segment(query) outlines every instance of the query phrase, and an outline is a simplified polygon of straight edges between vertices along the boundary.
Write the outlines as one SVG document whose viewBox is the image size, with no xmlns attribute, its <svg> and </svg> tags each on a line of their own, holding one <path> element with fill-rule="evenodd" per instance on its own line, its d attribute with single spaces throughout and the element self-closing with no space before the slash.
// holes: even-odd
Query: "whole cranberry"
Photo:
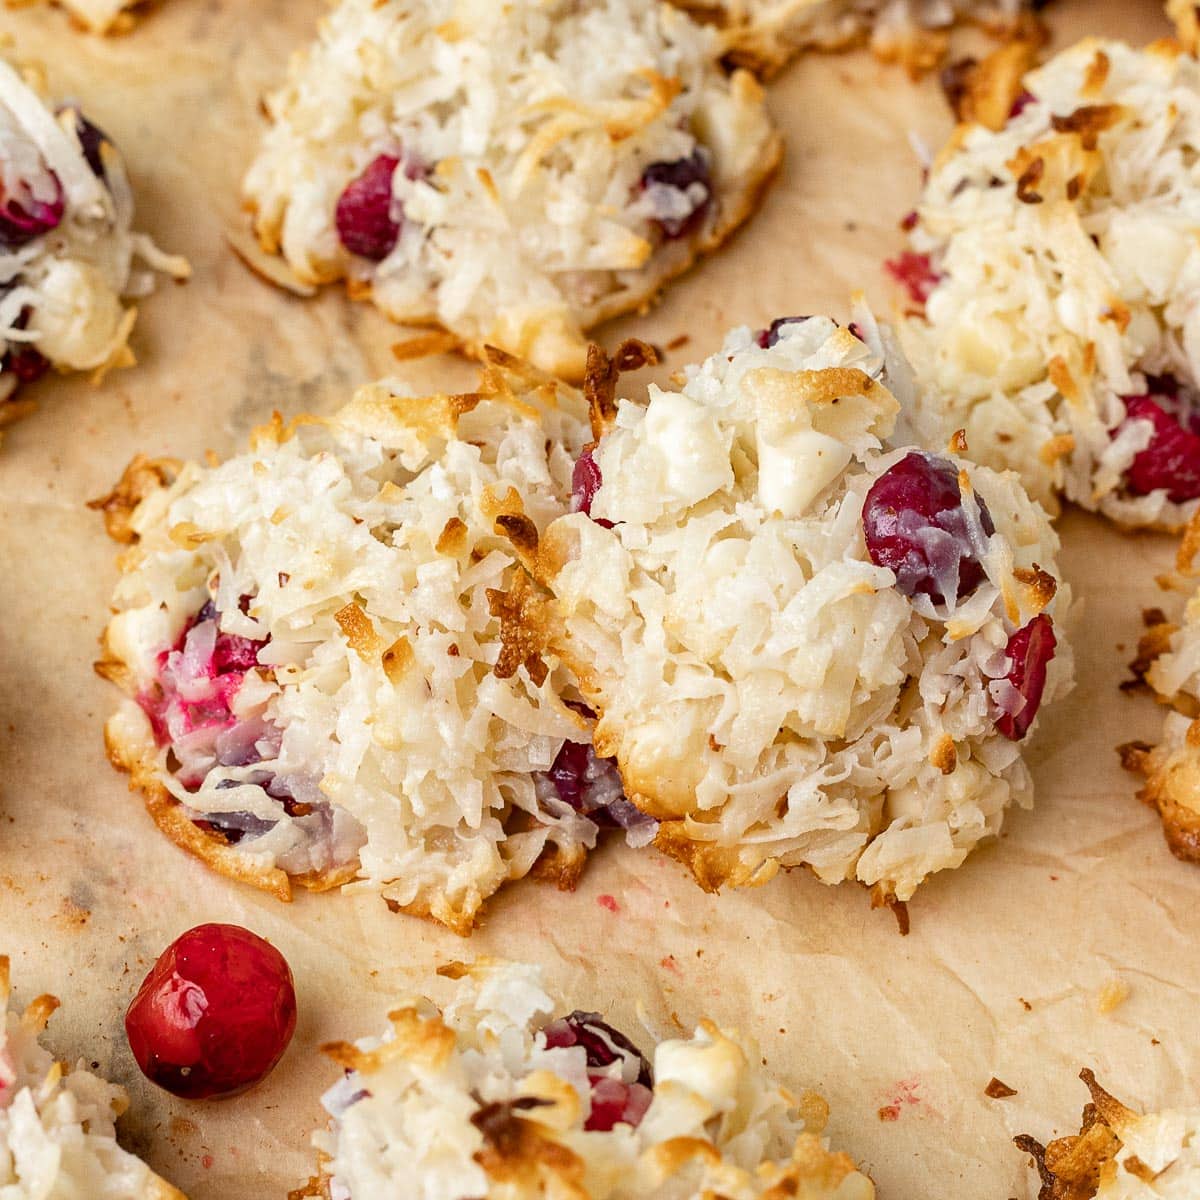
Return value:
<svg viewBox="0 0 1200 1200">
<path fill-rule="evenodd" d="M 677 239 L 693 232 L 712 204 L 712 186 L 710 156 L 703 147 L 698 146 L 689 156 L 673 161 L 652 163 L 643 172 L 640 185 L 643 192 L 651 187 L 672 189 L 687 196 L 689 203 L 676 211 L 675 206 L 654 218 L 656 223 L 668 239 Z"/>
<path fill-rule="evenodd" d="M 929 255 L 905 251 L 894 259 L 886 260 L 884 265 L 889 274 L 905 289 L 914 304 L 923 307 L 942 278 L 934 268 Z"/>
<path fill-rule="evenodd" d="M 1200 435 L 1185 425 L 1169 408 L 1178 395 L 1161 392 L 1155 396 L 1145 395 L 1126 397 L 1126 420 L 1149 420 L 1154 428 L 1150 442 L 1134 459 L 1125 475 L 1125 485 L 1130 494 L 1145 495 L 1160 489 L 1167 491 L 1169 500 L 1180 504 L 1200 497 Z"/>
<path fill-rule="evenodd" d="M 996 720 L 996 728 L 1004 736 L 1016 742 L 1024 738 L 1037 715 L 1044 693 L 1048 665 L 1054 657 L 1057 643 L 1051 618 L 1043 612 L 1010 637 L 1005 651 L 1012 663 L 1006 679 L 1016 690 L 1024 702 L 1016 712 L 1001 712 Z"/>
<path fill-rule="evenodd" d="M 897 588 L 910 598 L 924 593 L 936 604 L 946 603 L 949 583 L 956 581 L 955 599 L 962 599 L 981 583 L 985 574 L 971 540 L 957 469 L 949 460 L 914 450 L 879 477 L 868 491 L 863 510 L 863 529 L 868 552 L 872 562 L 895 572 Z M 983 498 L 976 495 L 980 524 L 987 537 L 994 533 L 994 524 Z"/>
<path fill-rule="evenodd" d="M 20 383 L 31 383 L 41 378 L 50 367 L 50 362 L 31 344 L 14 343 L 3 356 L 1 370 L 11 371 Z"/>
<path fill-rule="evenodd" d="M 130 1047 L 141 1070 L 153 1083 L 178 1096 L 189 1099 L 221 1098 L 238 1094 L 263 1079 L 281 1058 L 293 1035 L 298 1015 L 292 974 L 283 956 L 263 939 L 241 927 L 225 924 L 204 924 L 185 932 L 162 953 L 126 1012 L 125 1027 Z"/>
<path fill-rule="evenodd" d="M 339 198 L 335 212 L 335 222 L 339 238 L 345 248 L 352 253 L 376 261 L 386 258 L 395 246 L 401 229 L 401 222 L 392 214 L 399 211 L 393 196 L 393 176 L 401 161 L 397 155 L 381 154 L 374 159 L 359 176 L 348 184 Z"/>
</svg>

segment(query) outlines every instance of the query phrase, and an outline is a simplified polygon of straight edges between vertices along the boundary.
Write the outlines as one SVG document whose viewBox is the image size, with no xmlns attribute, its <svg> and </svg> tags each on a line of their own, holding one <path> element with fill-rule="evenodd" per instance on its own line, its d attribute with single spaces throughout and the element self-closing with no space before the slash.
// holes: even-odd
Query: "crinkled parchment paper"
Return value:
<svg viewBox="0 0 1200 1200">
<path fill-rule="evenodd" d="M 1075 1072 L 1086 1063 L 1127 1103 L 1159 1106 L 1197 1100 L 1200 1044 L 1194 1032 L 1200 968 L 1194 933 L 1200 870 L 1175 862 L 1116 760 L 1115 744 L 1159 730 L 1154 704 L 1116 690 L 1173 546 L 1163 537 L 1123 537 L 1078 512 L 1064 517 L 1065 567 L 1083 601 L 1076 632 L 1081 682 L 1072 700 L 1047 716 L 1033 754 L 1040 801 L 1035 812 L 1013 814 L 1004 837 L 917 895 L 908 939 L 854 887 L 827 889 L 799 872 L 756 891 L 708 898 L 665 858 L 612 844 L 597 854 L 573 896 L 530 882 L 504 893 L 470 943 L 363 897 L 301 895 L 288 907 L 214 876 L 162 839 L 104 759 L 100 729 L 115 696 L 90 670 L 114 578 L 113 549 L 84 501 L 105 493 L 133 452 L 228 455 L 270 411 L 330 410 L 358 383 L 388 370 L 397 331 L 334 291 L 308 302 L 279 293 L 249 274 L 223 243 L 223 229 L 238 222 L 237 183 L 258 131 L 257 99 L 312 30 L 321 0 L 169 0 L 128 37 L 104 42 L 71 34 L 60 12 L 38 8 L 0 14 L 22 57 L 43 62 L 58 95 L 75 95 L 127 153 L 145 228 L 193 261 L 196 278 L 146 301 L 133 343 L 142 364 L 95 389 L 82 380 L 49 380 L 38 388 L 41 410 L 9 431 L 0 458 L 0 949 L 12 953 L 19 997 L 52 990 L 66 1002 L 49 1035 L 60 1057 L 92 1059 L 132 1090 L 126 1140 L 196 1200 L 247 1200 L 280 1195 L 307 1175 L 319 1093 L 338 1073 L 315 1052 L 321 1041 L 376 1031 L 395 998 L 429 986 L 437 963 L 482 952 L 541 961 L 573 1005 L 611 1009 L 619 1023 L 635 1030 L 639 1001 L 661 1033 L 706 1014 L 752 1031 L 787 1084 L 820 1088 L 833 1104 L 832 1137 L 873 1172 L 884 1198 L 1030 1198 L 1036 1189 L 1011 1134 L 1065 1132 L 1085 1096 Z M 918 84 L 859 55 L 800 62 L 773 86 L 770 103 L 788 132 L 788 163 L 763 212 L 729 248 L 686 278 L 651 316 L 602 330 L 607 343 L 634 332 L 668 346 L 668 370 L 715 348 L 726 325 L 823 310 L 844 316 L 853 286 L 891 302 L 878 263 L 901 242 L 896 226 L 920 185 L 909 130 L 936 143 L 950 123 L 933 80 Z M 180 930 L 207 919 L 245 923 L 278 944 L 296 971 L 302 1015 L 293 1047 L 266 1085 L 232 1102 L 184 1105 L 143 1083 L 125 1047 L 120 1016 L 152 959 Z M 1156 2 L 1068 0 L 1050 14 L 1060 44 L 1092 31 L 1147 40 L 1166 31 Z M 472 372 L 454 360 L 406 364 L 413 386 L 463 386 Z M 1098 996 L 1114 980 L 1129 985 L 1128 1000 L 1102 1016 Z M 993 1075 L 1019 1092 L 1005 1101 L 983 1095 Z"/>
</svg>

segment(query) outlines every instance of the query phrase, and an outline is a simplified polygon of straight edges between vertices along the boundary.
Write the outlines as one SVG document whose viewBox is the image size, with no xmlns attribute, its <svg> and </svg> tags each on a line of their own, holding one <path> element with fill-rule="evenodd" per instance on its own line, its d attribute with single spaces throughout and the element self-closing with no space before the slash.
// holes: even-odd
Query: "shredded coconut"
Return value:
<svg viewBox="0 0 1200 1200">
<path fill-rule="evenodd" d="M 916 531 L 946 602 L 903 594 L 891 569 L 873 562 L 864 539 L 863 505 L 871 486 L 910 453 L 888 442 L 900 406 L 912 408 L 911 381 L 888 331 L 860 312 L 851 332 L 822 317 L 783 324 L 773 347 L 747 329 L 734 330 L 720 353 L 689 369 L 680 391 L 651 389 L 647 405 L 623 400 L 593 455 L 603 480 L 589 511 L 561 518 L 548 530 L 538 569 L 557 600 L 560 646 L 597 715 L 596 752 L 617 758 L 628 797 L 662 822 L 656 843 L 689 864 L 704 887 L 763 882 L 779 867 L 806 864 L 827 884 L 856 878 L 887 899 L 905 899 L 933 871 L 958 866 L 981 839 L 998 831 L 1008 805 L 1031 803 L 1031 781 L 1018 744 L 996 729 L 1024 707 L 1007 647 L 1053 617 L 1060 644 L 1046 675 L 1045 701 L 1066 693 L 1073 674 L 1059 619 L 1069 605 L 1069 588 L 1054 579 L 1058 539 L 1014 475 L 968 465 L 949 454 L 963 492 L 957 539 L 931 528 Z M 956 600 L 960 553 L 974 557 L 978 583 Z M 975 496 L 985 503 L 996 531 L 990 534 Z"/>
<path fill-rule="evenodd" d="M 867 39 L 876 55 L 885 61 L 900 61 L 913 70 L 927 70 L 938 63 L 946 51 L 948 29 L 959 20 L 969 20 L 1003 32 L 1013 27 L 1021 13 L 1033 6 L 1026 0 L 797 0 L 671 0 L 701 20 L 715 20 L 721 28 L 724 42 L 734 59 L 768 75 L 780 69 L 794 54 L 810 49 L 839 50 Z"/>
<path fill-rule="evenodd" d="M 37 376 L 50 364 L 60 370 L 98 370 L 134 362 L 126 344 L 137 313 L 121 299 L 149 292 L 156 270 L 184 279 L 190 271 L 185 260 L 161 253 L 145 235 L 132 232 L 133 198 L 122 161 L 112 144 L 71 105 L 52 110 L 12 66 L 0 60 L 0 180 L 6 200 L 0 222 L 0 424 L 5 423 L 6 407 L 23 380 Z"/>
<path fill-rule="evenodd" d="M 115 1121 L 129 1104 L 123 1089 L 89 1072 L 81 1062 L 70 1071 L 39 1044 L 38 1037 L 58 1003 L 53 997 L 41 996 L 22 1015 L 10 1010 L 9 959 L 0 956 L 0 1008 L 4 1009 L 0 1032 L 0 1195 L 7 1200 L 47 1200 L 52 1197 L 85 1197 L 89 1200 L 184 1200 L 182 1194 L 156 1176 L 142 1161 L 120 1148 L 115 1137 Z"/>
<path fill-rule="evenodd" d="M 972 454 L 981 462 L 1018 471 L 1033 497 L 1052 507 L 1061 494 L 1124 525 L 1178 527 L 1196 509 L 1196 488 L 1147 487 L 1132 470 L 1143 452 L 1154 456 L 1155 426 L 1142 416 L 1127 421 L 1127 401 L 1166 390 L 1167 422 L 1192 449 L 1178 455 L 1192 472 L 1200 472 L 1193 416 L 1200 347 L 1200 194 L 1195 180 L 1200 143 L 1200 63 L 1168 42 L 1137 50 L 1116 41 L 1085 40 L 1024 78 L 1025 91 L 1002 129 L 962 125 L 937 159 L 920 202 L 911 241 L 941 278 L 920 315 L 902 323 L 902 339 L 923 384 L 921 425 L 932 443 L 965 426 Z"/>
<path fill-rule="evenodd" d="M 704 1020 L 691 1036 L 659 1042 L 643 1071 L 652 1081 L 653 1097 L 646 1109 L 604 1131 L 586 1127 L 604 1089 L 627 1083 L 639 1069 L 626 1052 L 607 1067 L 596 1067 L 581 1045 L 556 1046 L 551 1019 L 562 1007 L 544 990 L 538 968 L 493 963 L 448 969 L 460 983 L 453 1003 L 442 1014 L 426 1000 L 399 1007 L 385 1037 L 327 1049 L 348 1074 L 323 1099 L 332 1119 L 329 1130 L 315 1135 L 325 1177 L 312 1193 L 336 1200 L 362 1200 L 402 1192 L 416 1200 L 457 1200 L 468 1195 L 493 1200 L 568 1195 L 584 1200 L 694 1200 L 717 1195 L 733 1200 L 785 1195 L 803 1200 L 873 1200 L 875 1188 L 846 1155 L 831 1153 L 820 1135 L 826 1107 L 810 1093 L 801 1118 L 797 1100 L 769 1079 L 754 1044 Z"/>
<path fill-rule="evenodd" d="M 532 640 L 538 597 L 523 592 L 510 535 L 539 531 L 567 508 L 573 459 L 586 435 L 579 393 L 499 357 L 475 396 L 412 398 L 382 384 L 366 387 L 333 419 L 308 418 L 258 431 L 251 450 L 216 467 L 184 466 L 169 487 L 152 489 L 129 520 L 138 543 L 126 554 L 100 669 L 133 696 L 110 720 L 106 736 L 117 760 L 130 769 L 166 830 L 222 870 L 287 894 L 286 875 L 317 888 L 344 882 L 382 894 L 391 907 L 433 917 L 465 934 L 485 898 L 538 865 L 569 886 L 596 838 L 599 807 L 621 825 L 603 767 L 590 758 L 588 720 L 553 659 L 541 659 Z M 545 779 L 568 740 L 588 759 L 577 785 L 599 793 L 588 806 L 566 802 Z M 162 811 L 166 800 L 192 824 L 181 832 Z"/>
<path fill-rule="evenodd" d="M 148 0 L 56 0 L 65 10 L 87 30 L 94 33 L 104 34 L 125 32 L 133 25 L 135 10 L 144 6 Z"/>
<path fill-rule="evenodd" d="M 281 253 L 298 280 L 309 285 L 342 279 L 396 320 L 443 325 L 473 350 L 491 342 L 567 379 L 582 376 L 586 327 L 643 303 L 702 250 L 712 248 L 749 214 L 780 156 L 781 144 L 764 110 L 761 89 L 745 71 L 728 78 L 718 65 L 716 35 L 657 0 L 430 0 L 417 6 L 398 0 L 342 0 L 323 22 L 317 44 L 293 62 L 288 84 L 267 100 L 273 124 L 244 182 L 263 250 Z M 365 176 L 375 181 L 367 195 L 347 188 Z M 687 178 L 651 168 L 693 166 Z M 385 211 L 378 211 L 380 178 Z"/>
</svg>

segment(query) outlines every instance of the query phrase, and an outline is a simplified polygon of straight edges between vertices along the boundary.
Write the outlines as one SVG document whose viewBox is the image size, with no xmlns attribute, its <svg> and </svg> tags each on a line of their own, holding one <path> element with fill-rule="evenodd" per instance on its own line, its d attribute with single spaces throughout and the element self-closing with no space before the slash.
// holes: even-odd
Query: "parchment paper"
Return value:
<svg viewBox="0 0 1200 1200">
<path fill-rule="evenodd" d="M 756 891 L 706 897 L 668 860 L 613 844 L 596 855 L 574 896 L 529 881 L 504 893 L 470 943 L 367 898 L 302 895 L 289 907 L 216 877 L 161 838 L 103 756 L 100 728 L 116 697 L 90 670 L 115 575 L 112 548 L 84 501 L 105 493 L 133 452 L 228 455 L 270 411 L 330 410 L 358 383 L 389 370 L 395 329 L 333 291 L 311 302 L 288 297 L 252 277 L 223 245 L 222 229 L 238 221 L 237 184 L 258 132 L 257 100 L 312 31 L 322 0 L 168 0 L 129 37 L 104 42 L 71 33 L 60 12 L 38 8 L 0 14 L 22 57 L 43 61 L 58 95 L 76 94 L 126 153 L 140 200 L 140 225 L 193 262 L 196 278 L 146 301 L 133 344 L 143 364 L 96 389 L 77 379 L 40 385 L 41 411 L 9 430 L 0 458 L 0 951 L 12 954 L 19 1000 L 50 990 L 65 1000 L 49 1039 L 59 1056 L 92 1060 L 132 1091 L 126 1141 L 195 1200 L 247 1200 L 280 1195 L 309 1174 L 318 1095 L 338 1073 L 315 1052 L 321 1041 L 376 1032 L 396 998 L 431 987 L 437 963 L 483 953 L 540 961 L 574 1007 L 609 1009 L 621 1026 L 636 1030 L 639 1003 L 664 1035 L 705 1015 L 751 1031 L 784 1083 L 821 1090 L 833 1104 L 831 1136 L 874 1174 L 882 1198 L 1031 1198 L 1037 1189 L 1011 1134 L 1065 1132 L 1085 1099 L 1075 1072 L 1086 1063 L 1127 1103 L 1158 1106 L 1200 1101 L 1200 1042 L 1194 1034 L 1200 972 L 1195 926 L 1200 870 L 1174 861 L 1113 752 L 1118 742 L 1159 733 L 1154 704 L 1116 691 L 1172 545 L 1167 538 L 1121 536 L 1080 512 L 1064 516 L 1065 568 L 1084 604 L 1075 630 L 1080 684 L 1072 699 L 1047 716 L 1034 751 L 1038 809 L 1012 815 L 1003 838 L 918 893 L 907 940 L 857 887 L 829 889 L 798 873 Z M 652 315 L 601 330 L 606 344 L 633 332 L 664 345 L 685 334 L 663 371 L 714 349 L 727 325 L 810 311 L 845 315 L 850 289 L 863 286 L 884 309 L 892 297 L 878 264 L 901 244 L 897 224 L 920 186 L 909 130 L 938 143 L 950 122 L 936 87 L 854 55 L 804 60 L 773 85 L 770 102 L 788 134 L 788 165 L 761 215 L 728 249 L 683 280 Z M 181 930 L 206 919 L 240 922 L 268 937 L 285 952 L 297 976 L 302 1016 L 293 1046 L 270 1080 L 244 1098 L 212 1105 L 179 1103 L 142 1081 L 124 1043 L 121 1013 L 154 957 Z M 1058 45 L 1095 31 L 1146 40 L 1167 32 L 1155 0 L 1067 0 L 1050 11 Z M 473 372 L 458 361 L 410 363 L 403 372 L 417 386 L 464 386 Z M 1116 979 L 1131 988 L 1125 1004 L 1101 1016 L 1098 993 Z M 983 1095 L 993 1075 L 1019 1091 L 1003 1102 Z"/>
</svg>

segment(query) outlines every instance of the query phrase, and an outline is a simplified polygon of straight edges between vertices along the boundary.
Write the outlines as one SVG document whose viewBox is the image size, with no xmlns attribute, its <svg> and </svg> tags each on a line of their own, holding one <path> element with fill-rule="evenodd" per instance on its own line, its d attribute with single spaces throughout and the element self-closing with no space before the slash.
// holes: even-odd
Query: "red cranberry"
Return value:
<svg viewBox="0 0 1200 1200">
<path fill-rule="evenodd" d="M 578 1045 L 584 1046 L 588 1068 L 605 1068 L 621 1060 L 631 1060 L 638 1068 L 637 1081 L 647 1087 L 653 1088 L 653 1073 L 650 1063 L 633 1042 L 606 1022 L 598 1013 L 578 1010 L 549 1024 L 542 1030 L 547 1048 L 572 1047 Z"/>
<path fill-rule="evenodd" d="M 791 316 L 774 319 L 766 329 L 759 331 L 756 338 L 757 345 L 765 350 L 771 348 L 777 344 L 785 327 L 791 324 L 803 323 L 808 320 L 809 316 Z"/>
<path fill-rule="evenodd" d="M 20 383 L 25 384 L 34 382 L 42 377 L 49 369 L 50 363 L 33 345 L 25 343 L 14 343 L 4 355 L 1 370 L 12 372 Z"/>
<path fill-rule="evenodd" d="M 48 200 L 36 198 L 30 184 L 21 181 L 15 195 L 0 190 L 0 243 L 10 248 L 19 247 L 52 230 L 61 223 L 65 209 L 65 195 L 57 175 L 47 168 L 44 177 L 53 183 L 54 197 Z"/>
<path fill-rule="evenodd" d="M 637 1127 L 653 1099 L 653 1075 L 650 1063 L 631 1041 L 604 1021 L 598 1014 L 576 1011 L 547 1025 L 543 1031 L 547 1048 L 584 1046 L 591 1085 L 591 1110 L 584 1127 L 588 1131 L 608 1132 L 621 1122 Z M 617 1062 L 629 1063 L 637 1068 L 637 1079 L 631 1083 L 603 1071 Z"/>
<path fill-rule="evenodd" d="M 263 1079 L 282 1057 L 294 1032 L 297 1015 L 293 976 L 283 956 L 263 939 L 239 926 L 206 923 L 183 934 L 162 953 L 126 1012 L 125 1025 L 130 1048 L 141 1070 L 153 1083 L 187 1100 L 234 1096 Z"/>
<path fill-rule="evenodd" d="M 662 215 L 655 216 L 655 222 L 667 238 L 675 239 L 693 232 L 708 210 L 712 201 L 712 185 L 709 153 L 702 147 L 698 146 L 689 156 L 675 161 L 651 163 L 643 173 L 640 186 L 644 192 L 652 187 L 666 187 L 687 196 L 689 203 L 688 211 L 677 210 L 672 204 L 670 213 L 666 211 L 666 204 Z"/>
<path fill-rule="evenodd" d="M 1011 106 L 1008 116 L 1009 120 L 1015 119 L 1019 115 L 1031 104 L 1036 102 L 1036 98 L 1030 91 L 1023 89 L 1016 97 Z"/>
<path fill-rule="evenodd" d="M 897 588 L 907 596 L 928 595 L 935 604 L 945 603 L 949 591 L 959 600 L 977 588 L 985 574 L 971 541 L 957 469 L 951 461 L 914 450 L 878 478 L 867 494 L 863 510 L 863 529 L 871 561 L 895 572 Z M 976 495 L 981 526 L 988 537 L 994 532 L 994 524 L 983 498 Z"/>
<path fill-rule="evenodd" d="M 911 251 L 904 251 L 896 258 L 885 261 L 885 267 L 888 272 L 907 292 L 913 303 L 923 307 L 942 278 L 933 267 L 929 255 L 916 253 Z"/>
<path fill-rule="evenodd" d="M 593 456 L 594 445 L 584 449 L 574 466 L 572 481 L 573 492 L 572 499 L 572 511 L 591 515 L 591 507 L 596 493 L 602 485 L 602 477 L 600 469 Z M 614 523 L 600 518 L 591 518 L 604 528 L 612 528 Z"/>
<path fill-rule="evenodd" d="M 1006 678 L 1025 702 L 1014 712 L 1001 712 L 996 720 L 996 728 L 1004 736 L 1016 742 L 1024 738 L 1037 715 L 1043 696 L 1046 681 L 1047 667 L 1054 657 L 1057 643 L 1051 618 L 1043 612 L 1011 636 L 1005 651 L 1012 664 Z"/>
<path fill-rule="evenodd" d="M 374 159 L 360 175 L 346 186 L 337 203 L 335 221 L 339 238 L 345 248 L 352 253 L 376 261 L 386 258 L 395 246 L 401 229 L 401 221 L 392 216 L 400 210 L 393 197 L 393 176 L 401 161 L 397 155 L 381 154 Z"/>
<path fill-rule="evenodd" d="M 1160 489 L 1167 491 L 1169 500 L 1180 504 L 1200 497 L 1200 434 L 1182 424 L 1179 416 L 1169 411 L 1167 405 L 1177 407 L 1178 394 L 1164 390 L 1152 395 L 1125 397 L 1127 420 L 1149 420 L 1153 426 L 1151 441 L 1134 459 L 1125 475 L 1125 487 L 1133 495 L 1145 495 Z"/>
</svg>

